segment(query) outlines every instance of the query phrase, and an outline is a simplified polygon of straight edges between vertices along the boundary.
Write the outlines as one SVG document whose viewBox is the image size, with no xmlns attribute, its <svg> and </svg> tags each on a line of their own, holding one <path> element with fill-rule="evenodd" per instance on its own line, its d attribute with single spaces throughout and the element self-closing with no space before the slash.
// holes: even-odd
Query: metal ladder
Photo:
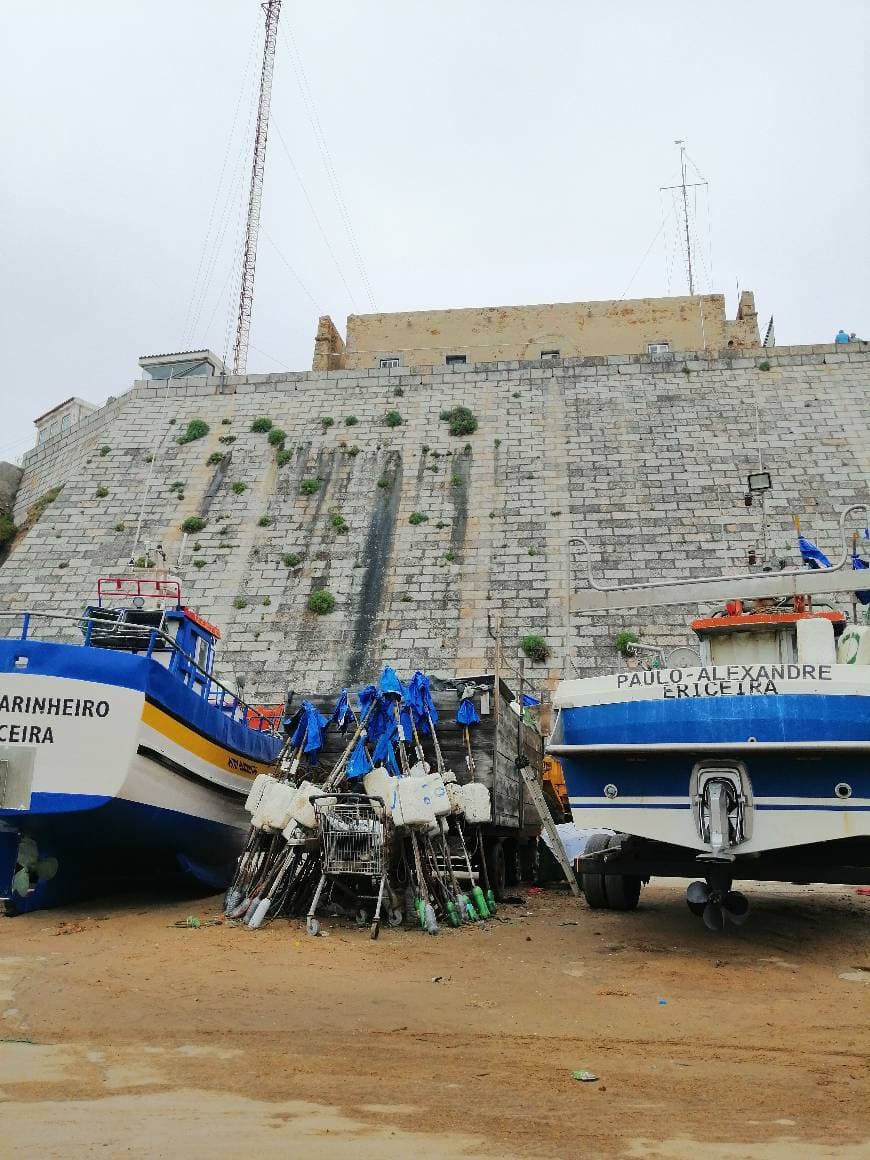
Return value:
<svg viewBox="0 0 870 1160">
<path fill-rule="evenodd" d="M 552 845 L 552 851 L 565 875 L 572 893 L 575 897 L 579 897 L 581 893 L 572 865 L 568 858 L 543 794 L 541 786 L 533 769 L 525 764 L 521 769 L 521 774 L 533 802 Z"/>
</svg>

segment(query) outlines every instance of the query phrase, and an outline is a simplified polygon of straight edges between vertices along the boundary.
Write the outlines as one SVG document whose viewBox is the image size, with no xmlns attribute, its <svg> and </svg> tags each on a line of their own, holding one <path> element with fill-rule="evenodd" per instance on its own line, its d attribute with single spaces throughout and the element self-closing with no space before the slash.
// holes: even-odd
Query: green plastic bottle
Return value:
<svg viewBox="0 0 870 1160">
<path fill-rule="evenodd" d="M 475 885 L 472 891 L 472 898 L 479 914 L 482 919 L 489 918 L 489 909 L 482 890 L 479 885 Z"/>
<path fill-rule="evenodd" d="M 460 927 L 460 918 L 453 900 L 448 900 L 446 904 L 446 911 L 449 924 L 453 927 Z"/>
<path fill-rule="evenodd" d="M 493 891 L 491 888 L 486 891 L 486 900 L 491 915 L 495 915 L 497 911 L 497 906 Z"/>
<path fill-rule="evenodd" d="M 425 904 L 423 900 L 419 897 L 415 899 L 414 907 L 418 916 L 418 920 L 422 929 L 426 929 Z"/>
</svg>

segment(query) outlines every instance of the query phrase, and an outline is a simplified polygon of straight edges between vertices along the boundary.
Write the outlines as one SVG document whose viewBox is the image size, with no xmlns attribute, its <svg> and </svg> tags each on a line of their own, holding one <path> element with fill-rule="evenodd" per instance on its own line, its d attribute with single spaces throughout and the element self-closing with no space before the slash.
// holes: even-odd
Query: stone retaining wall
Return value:
<svg viewBox="0 0 870 1160">
<path fill-rule="evenodd" d="M 535 687 L 550 685 L 570 666 L 583 674 L 614 667 L 613 637 L 622 628 L 640 629 L 645 643 L 685 644 L 691 609 L 620 615 L 616 620 L 568 615 L 568 595 L 587 567 L 573 536 L 589 539 L 596 576 L 622 582 L 743 570 L 749 549 L 764 549 L 759 506 L 744 507 L 745 476 L 762 460 L 775 481 L 765 507 L 768 560 L 797 563 L 792 516 L 801 514 L 806 535 L 834 552 L 838 510 L 867 499 L 870 479 L 870 351 L 823 346 L 790 348 L 725 359 L 625 356 L 528 363 L 256 376 L 141 384 L 27 457 L 16 509 L 16 523 L 49 488 L 64 486 L 0 568 L 0 608 L 40 607 L 75 612 L 93 595 L 97 575 L 125 573 L 131 555 L 155 557 L 158 542 L 184 583 L 185 601 L 224 629 L 223 672 L 246 676 L 248 696 L 261 700 L 282 696 L 286 686 L 317 692 L 372 676 L 384 660 L 452 675 L 492 669 L 494 625 L 499 618 L 508 662 L 517 663 L 519 637 L 531 632 L 545 637 L 553 652 L 548 663 L 526 666 Z M 286 431 L 290 461 L 280 468 L 266 435 L 249 430 L 258 415 Z M 469 407 L 479 422 L 474 435 L 453 438 L 439 413 L 457 405 Z M 336 611 L 321 618 L 305 611 L 308 595 L 321 587 L 335 593 Z M 184 446 L 174 441 L 192 417 L 207 420 L 209 435 Z M 208 520 L 203 531 L 184 539 L 179 524 L 194 513 Z M 389 410 L 400 412 L 402 424 L 391 429 L 383 420 Z M 299 493 L 308 478 L 321 484 L 311 497 Z M 415 510 L 429 518 L 416 526 L 408 521 Z M 332 516 L 341 515 L 348 531 L 335 529 Z M 215 451 L 225 456 L 217 466 L 205 462 Z M 303 557 L 295 568 L 284 561 L 291 554 Z M 134 545 L 140 513 L 143 535 Z"/>
</svg>

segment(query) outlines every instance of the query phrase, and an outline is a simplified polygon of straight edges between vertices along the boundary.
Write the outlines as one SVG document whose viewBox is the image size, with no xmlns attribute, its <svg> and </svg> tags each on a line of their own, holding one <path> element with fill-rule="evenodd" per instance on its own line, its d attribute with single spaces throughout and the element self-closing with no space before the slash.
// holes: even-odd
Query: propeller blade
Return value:
<svg viewBox="0 0 870 1160">
<path fill-rule="evenodd" d="M 693 902 L 687 898 L 687 906 L 694 915 L 699 917 L 703 915 L 707 905 L 707 902 Z"/>
<path fill-rule="evenodd" d="M 38 850 L 36 842 L 31 837 L 22 837 L 19 843 L 17 855 L 17 861 L 20 866 L 27 868 L 34 866 L 38 859 Z"/>
<path fill-rule="evenodd" d="M 703 912 L 703 921 L 708 930 L 715 932 L 721 932 L 725 924 L 724 914 L 721 906 L 715 903 L 709 902 Z"/>
<path fill-rule="evenodd" d="M 730 890 L 726 893 L 722 901 L 722 905 L 727 916 L 734 925 L 742 925 L 748 917 L 750 908 L 749 900 L 742 892 Z"/>
<path fill-rule="evenodd" d="M 26 897 L 29 892 L 30 886 L 30 881 L 29 872 L 26 868 L 22 868 L 14 876 L 12 880 L 12 890 L 21 897 Z"/>
<path fill-rule="evenodd" d="M 37 860 L 34 867 L 40 882 L 45 881 L 49 881 L 55 877 L 57 873 L 59 864 L 55 857 L 51 856 Z"/>
</svg>

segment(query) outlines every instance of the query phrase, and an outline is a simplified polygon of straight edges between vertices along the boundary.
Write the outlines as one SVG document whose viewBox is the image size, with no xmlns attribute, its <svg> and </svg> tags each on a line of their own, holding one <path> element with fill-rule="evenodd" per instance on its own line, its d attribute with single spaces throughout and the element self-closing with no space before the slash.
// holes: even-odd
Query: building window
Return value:
<svg viewBox="0 0 870 1160">
<path fill-rule="evenodd" d="M 379 363 L 380 369 L 386 369 L 400 366 L 400 359 L 396 356 L 381 357 Z"/>
<path fill-rule="evenodd" d="M 560 358 L 560 350 L 545 350 L 541 352 L 541 360 L 551 360 Z"/>
<path fill-rule="evenodd" d="M 648 354 L 653 355 L 667 354 L 670 353 L 670 342 L 660 342 L 658 343 L 649 343 L 647 347 Z"/>
<path fill-rule="evenodd" d="M 446 365 L 463 365 L 467 363 L 467 356 L 463 354 L 446 355 Z"/>
</svg>

